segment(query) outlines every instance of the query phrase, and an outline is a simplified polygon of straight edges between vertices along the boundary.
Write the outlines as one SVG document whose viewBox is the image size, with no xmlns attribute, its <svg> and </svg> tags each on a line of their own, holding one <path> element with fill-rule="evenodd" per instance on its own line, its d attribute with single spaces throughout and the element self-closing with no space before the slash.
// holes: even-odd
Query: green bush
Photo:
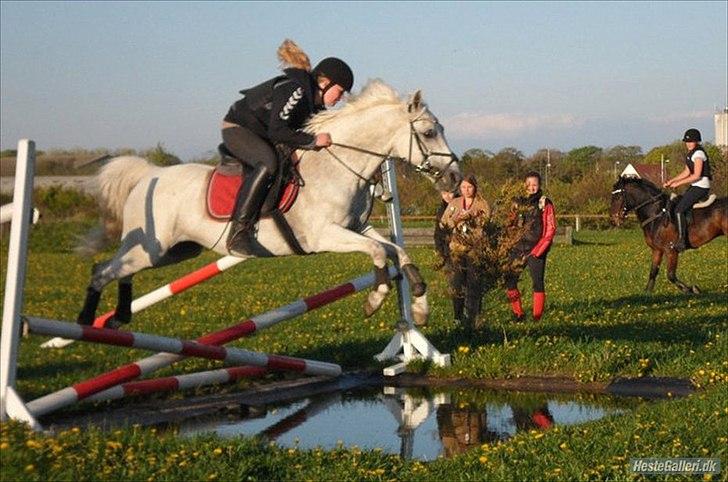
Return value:
<svg viewBox="0 0 728 482">
<path fill-rule="evenodd" d="M 99 216 L 98 206 L 94 197 L 83 192 L 73 189 L 69 189 L 57 186 L 45 188 L 38 188 L 34 190 L 33 198 L 34 206 L 39 210 L 44 221 L 73 220 L 94 219 Z"/>
</svg>

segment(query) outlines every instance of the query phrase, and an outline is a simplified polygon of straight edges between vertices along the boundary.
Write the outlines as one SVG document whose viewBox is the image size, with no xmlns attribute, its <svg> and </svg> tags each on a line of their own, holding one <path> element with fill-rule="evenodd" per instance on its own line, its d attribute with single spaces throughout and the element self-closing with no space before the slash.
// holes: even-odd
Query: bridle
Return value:
<svg viewBox="0 0 728 482">
<path fill-rule="evenodd" d="M 620 216 L 623 220 L 630 211 L 634 211 L 636 212 L 641 208 L 660 200 L 665 193 L 660 192 L 646 200 L 635 206 L 630 207 L 628 204 L 624 188 L 620 188 L 612 191 L 611 195 L 621 194 L 622 198 L 622 211 Z M 656 214 L 641 222 L 641 227 L 645 227 L 651 223 L 664 215 L 667 211 L 665 206 Z"/>
<path fill-rule="evenodd" d="M 340 143 L 332 142 L 332 146 L 335 146 L 379 157 L 383 160 L 388 159 L 411 163 L 414 145 L 416 145 L 424 160 L 418 165 L 413 168 L 417 171 L 433 177 L 435 181 L 439 180 L 445 173 L 452 163 L 457 163 L 458 160 L 454 153 L 448 153 L 433 151 L 429 150 L 420 137 L 414 126 L 415 122 L 429 120 L 421 118 L 424 113 L 409 122 L 410 126 L 409 153 L 407 158 L 392 155 L 388 153 L 378 152 L 355 146 Z M 371 180 L 365 178 L 348 165 L 333 152 L 330 148 L 326 148 L 328 153 L 354 175 L 367 183 L 372 184 Z M 450 158 L 450 162 L 441 170 L 432 166 L 430 157 L 446 157 Z M 439 122 L 434 119 L 435 128 L 439 127 Z"/>
<path fill-rule="evenodd" d="M 435 151 L 431 151 L 423 143 L 418 132 L 416 131 L 414 126 L 415 122 L 427 120 L 421 118 L 425 111 L 410 122 L 410 132 L 409 151 L 408 155 L 410 163 L 412 158 L 413 144 L 416 144 L 424 160 L 414 169 L 418 172 L 424 173 L 431 176 L 436 180 L 442 177 L 443 172 L 432 167 L 430 157 L 449 157 L 450 161 L 445 167 L 446 171 L 452 163 L 457 161 L 457 157 L 452 153 L 444 153 Z M 440 126 L 439 122 L 435 118 L 434 123 L 436 129 Z"/>
</svg>

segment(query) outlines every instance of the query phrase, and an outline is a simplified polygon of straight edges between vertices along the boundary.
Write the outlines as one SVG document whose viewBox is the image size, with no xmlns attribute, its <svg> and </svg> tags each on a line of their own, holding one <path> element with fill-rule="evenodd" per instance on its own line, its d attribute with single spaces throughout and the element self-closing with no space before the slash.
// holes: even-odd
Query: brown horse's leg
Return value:
<svg viewBox="0 0 728 482">
<path fill-rule="evenodd" d="M 668 268 L 667 276 L 669 281 L 676 285 L 682 292 L 687 293 L 699 293 L 700 291 L 697 286 L 688 286 L 678 279 L 676 275 L 676 271 L 678 258 L 678 253 L 671 249 L 668 253 Z"/>
<path fill-rule="evenodd" d="M 655 282 L 663 256 L 663 251 L 660 249 L 653 249 L 652 254 L 652 262 L 649 277 L 648 283 L 646 289 L 648 293 L 653 291 Z"/>
</svg>

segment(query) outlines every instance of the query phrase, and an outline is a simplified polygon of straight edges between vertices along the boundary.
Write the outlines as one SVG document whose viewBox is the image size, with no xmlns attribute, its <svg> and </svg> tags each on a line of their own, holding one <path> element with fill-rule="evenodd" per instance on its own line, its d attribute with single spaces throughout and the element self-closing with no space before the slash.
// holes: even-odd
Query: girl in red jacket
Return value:
<svg viewBox="0 0 728 482">
<path fill-rule="evenodd" d="M 556 231 L 556 223 L 553 203 L 541 193 L 541 178 L 538 172 L 529 172 L 525 178 L 525 185 L 527 196 L 517 201 L 527 209 L 519 221 L 525 228 L 525 233 L 511 253 L 511 260 L 524 258 L 531 274 L 533 290 L 533 320 L 539 320 L 543 314 L 545 302 L 545 293 L 544 278 L 546 258 Z M 521 302 L 521 296 L 517 285 L 520 274 L 520 270 L 506 277 L 507 295 L 515 318 L 520 321 L 525 317 Z"/>
</svg>

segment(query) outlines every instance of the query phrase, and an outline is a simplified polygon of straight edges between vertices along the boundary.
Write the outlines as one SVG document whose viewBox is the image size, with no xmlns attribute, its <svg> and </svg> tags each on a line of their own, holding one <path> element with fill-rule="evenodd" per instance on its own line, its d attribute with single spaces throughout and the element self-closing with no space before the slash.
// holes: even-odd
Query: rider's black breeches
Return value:
<svg viewBox="0 0 728 482">
<path fill-rule="evenodd" d="M 272 178 L 276 173 L 278 166 L 278 159 L 275 151 L 272 145 L 260 137 L 251 130 L 244 127 L 229 127 L 222 130 L 222 138 L 224 143 L 227 148 L 237 159 L 254 168 L 258 165 L 264 165 L 267 175 Z"/>
<path fill-rule="evenodd" d="M 692 208 L 693 204 L 703 199 L 708 197 L 709 189 L 694 186 L 690 186 L 683 195 L 682 197 L 675 207 L 675 214 L 681 214 L 685 213 Z"/>
</svg>

